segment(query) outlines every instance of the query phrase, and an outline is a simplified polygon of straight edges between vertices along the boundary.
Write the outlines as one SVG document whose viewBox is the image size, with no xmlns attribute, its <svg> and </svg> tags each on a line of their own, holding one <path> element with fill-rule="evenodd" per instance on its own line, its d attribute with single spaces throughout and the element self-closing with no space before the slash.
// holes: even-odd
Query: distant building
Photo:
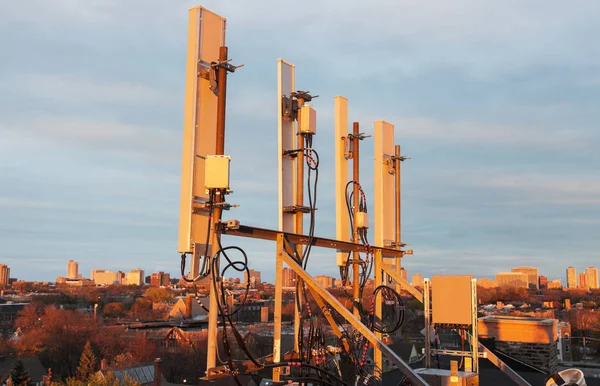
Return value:
<svg viewBox="0 0 600 386">
<path fill-rule="evenodd" d="M 327 289 L 335 287 L 334 286 L 334 280 L 332 277 L 324 275 L 314 276 L 315 281 L 317 281 L 322 286 Z"/>
<path fill-rule="evenodd" d="M 3 264 L 0 264 L 0 289 L 6 288 L 9 286 L 10 282 L 10 269 L 7 265 Z"/>
<path fill-rule="evenodd" d="M 560 279 L 555 279 L 547 283 L 547 288 L 550 289 L 558 289 L 562 288 L 562 283 Z"/>
<path fill-rule="evenodd" d="M 97 283 L 88 279 L 83 278 L 71 279 L 63 277 L 57 277 L 56 280 L 56 284 L 65 284 L 70 286 L 77 287 L 93 286 Z"/>
<path fill-rule="evenodd" d="M 245 283 L 249 282 L 253 288 L 254 287 L 258 284 L 262 283 L 261 278 L 261 273 L 252 269 L 249 269 L 249 272 L 245 272 L 244 277 Z"/>
<path fill-rule="evenodd" d="M 144 270 L 138 268 L 138 269 L 133 270 L 126 273 L 124 283 L 128 285 L 136 285 L 140 286 L 144 285 L 144 282 L 145 274 Z"/>
<path fill-rule="evenodd" d="M 67 270 L 67 278 L 70 279 L 77 279 L 78 277 L 78 262 L 71 260 L 68 261 Z"/>
<path fill-rule="evenodd" d="M 477 281 L 477 286 L 480 287 L 489 289 L 490 288 L 494 288 L 498 286 L 497 282 L 494 280 L 493 280 L 486 278 L 482 278 L 478 280 Z"/>
<path fill-rule="evenodd" d="M 524 288 L 528 288 L 529 286 L 528 278 L 528 274 L 523 272 L 502 272 L 497 274 L 496 275 L 496 281 L 499 287 L 503 287 Z"/>
<path fill-rule="evenodd" d="M 599 288 L 599 284 L 598 269 L 594 267 L 588 267 L 585 271 L 587 284 L 590 289 L 597 289 Z"/>
<path fill-rule="evenodd" d="M 548 278 L 546 276 L 542 275 L 540 275 L 539 278 L 539 288 L 547 288 L 548 282 Z"/>
<path fill-rule="evenodd" d="M 585 289 L 589 288 L 587 281 L 587 276 L 585 272 L 583 272 L 578 275 L 578 288 L 581 289 Z"/>
<path fill-rule="evenodd" d="M 98 285 L 106 285 L 121 284 L 121 276 L 119 272 L 110 271 L 102 270 L 92 270 L 92 280 Z"/>
<path fill-rule="evenodd" d="M 412 275 L 412 283 L 411 281 L 412 286 L 417 287 L 423 287 L 423 278 L 421 274 L 417 273 L 416 273 Z"/>
<path fill-rule="evenodd" d="M 151 274 L 150 283 L 153 286 L 170 286 L 170 275 L 169 273 L 165 273 L 161 271 L 161 272 Z"/>
<path fill-rule="evenodd" d="M 566 271 L 567 283 L 567 288 L 577 288 L 577 276 L 576 269 L 573 267 L 568 267 Z"/>
<path fill-rule="evenodd" d="M 295 272 L 292 269 L 288 268 L 283 268 L 282 273 L 282 283 L 283 287 L 292 287 L 296 285 L 297 276 Z"/>
<path fill-rule="evenodd" d="M 17 318 L 17 314 L 24 309 L 27 303 L 13 303 L 11 304 L 0 304 L 0 337 L 5 336 L 10 336 L 11 333 L 14 332 L 15 327 L 14 323 Z"/>
<path fill-rule="evenodd" d="M 400 274 L 401 278 L 402 278 L 407 281 L 408 281 L 408 271 L 404 268 L 402 266 Z"/>
<path fill-rule="evenodd" d="M 529 288 L 538 289 L 539 287 L 539 275 L 538 268 L 526 266 L 518 266 L 520 267 L 513 268 L 512 267 L 511 272 L 519 272 L 523 273 L 527 275 L 527 288 Z"/>
</svg>

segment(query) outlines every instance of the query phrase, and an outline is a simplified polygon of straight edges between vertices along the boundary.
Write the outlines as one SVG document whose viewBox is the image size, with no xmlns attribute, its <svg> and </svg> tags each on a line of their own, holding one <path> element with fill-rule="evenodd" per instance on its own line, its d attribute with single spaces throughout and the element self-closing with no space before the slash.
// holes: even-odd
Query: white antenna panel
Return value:
<svg viewBox="0 0 600 386">
<path fill-rule="evenodd" d="M 348 174 L 349 170 L 348 160 L 346 157 L 347 152 L 346 147 L 346 141 L 349 133 L 348 118 L 348 99 L 342 96 L 334 96 L 334 116 L 335 138 L 335 173 L 336 183 L 335 187 L 336 201 L 336 240 L 351 241 L 351 237 L 349 227 L 349 217 L 346 202 L 346 186 L 349 180 Z M 338 265 L 344 265 L 349 251 L 338 251 L 336 260 Z"/>
<path fill-rule="evenodd" d="M 296 134 L 294 128 L 294 122 L 284 118 L 283 112 L 282 96 L 289 96 L 295 89 L 295 66 L 279 58 L 277 66 L 278 70 L 278 93 L 277 97 L 278 109 L 278 172 L 279 194 L 279 230 L 284 232 L 297 233 L 295 228 L 296 227 L 294 213 L 288 212 L 284 212 L 284 207 L 293 207 L 296 203 L 296 177 L 297 173 L 294 160 L 292 158 L 282 155 L 284 151 L 296 149 Z"/>
<path fill-rule="evenodd" d="M 391 157 L 394 155 L 394 126 L 388 122 L 382 121 L 377 121 L 374 125 L 374 217 L 373 221 L 374 233 L 374 245 L 380 247 L 390 247 L 395 241 L 395 202 L 394 198 L 395 192 L 395 178 L 393 173 L 390 173 L 393 169 Z"/>
<path fill-rule="evenodd" d="M 179 233 L 178 240 L 178 253 L 193 253 L 190 277 L 197 273 L 199 253 L 203 254 L 205 250 L 208 230 L 208 211 L 196 210 L 209 199 L 205 187 L 205 156 L 216 154 L 217 96 L 213 93 L 215 77 L 210 71 L 210 63 L 218 60 L 220 47 L 225 45 L 226 19 L 201 7 L 195 7 L 189 10 L 188 39 L 186 70 L 186 79 L 183 138 Z"/>
</svg>

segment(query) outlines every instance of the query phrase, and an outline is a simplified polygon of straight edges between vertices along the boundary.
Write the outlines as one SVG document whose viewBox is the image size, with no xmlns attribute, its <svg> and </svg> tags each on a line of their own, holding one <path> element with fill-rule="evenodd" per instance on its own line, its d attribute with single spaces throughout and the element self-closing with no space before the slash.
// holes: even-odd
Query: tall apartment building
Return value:
<svg viewBox="0 0 600 386">
<path fill-rule="evenodd" d="M 528 288 L 529 286 L 529 274 L 522 272 L 503 272 L 496 274 L 496 282 L 499 287 Z"/>
<path fill-rule="evenodd" d="M 566 269 L 567 287 L 568 288 L 577 288 L 577 276 L 576 269 L 573 267 L 569 267 Z"/>
<path fill-rule="evenodd" d="M 421 274 L 417 273 L 416 273 L 412 275 L 412 280 L 411 282 L 412 286 L 417 287 L 423 287 L 423 278 Z"/>
<path fill-rule="evenodd" d="M 169 273 L 165 273 L 161 271 L 161 272 L 151 274 L 150 283 L 153 286 L 170 286 L 170 275 Z"/>
<path fill-rule="evenodd" d="M 282 286 L 285 287 L 292 287 L 296 285 L 297 276 L 295 272 L 292 269 L 288 268 L 283 268 L 282 273 Z"/>
<path fill-rule="evenodd" d="M 539 289 L 539 275 L 538 268 L 534 267 L 524 266 L 520 266 L 512 269 L 511 268 L 511 272 L 519 272 L 523 273 L 527 275 L 527 288 Z"/>
<path fill-rule="evenodd" d="M 334 286 L 334 278 L 324 275 L 314 276 L 315 281 L 317 281 L 322 286 L 327 289 L 335 287 Z"/>
<path fill-rule="evenodd" d="M 547 288 L 548 280 L 547 276 L 541 275 L 539 277 L 539 288 Z"/>
<path fill-rule="evenodd" d="M 585 271 L 587 284 L 590 289 L 597 289 L 599 288 L 599 284 L 598 269 L 594 267 L 588 267 Z"/>
<path fill-rule="evenodd" d="M 121 276 L 120 272 L 109 271 L 105 270 L 92 270 L 91 275 L 94 282 L 98 285 L 106 285 L 121 284 Z"/>
<path fill-rule="evenodd" d="M 587 279 L 587 276 L 585 272 L 583 272 L 578 275 L 578 288 L 582 289 L 586 289 L 590 287 L 589 286 Z"/>
<path fill-rule="evenodd" d="M 71 260 L 68 261 L 67 270 L 67 279 L 77 279 L 78 277 L 78 262 Z"/>
<path fill-rule="evenodd" d="M 137 285 L 139 286 L 144 285 L 145 275 L 145 274 L 144 270 L 138 268 L 134 270 L 130 271 L 125 274 L 125 279 L 124 283 L 128 285 Z"/>
<path fill-rule="evenodd" d="M 250 282 L 251 285 L 254 286 L 258 284 L 262 283 L 261 278 L 261 273 L 252 269 L 249 269 L 249 272 L 245 272 L 244 275 L 244 281 L 246 282 Z M 249 278 L 248 276 L 249 273 Z"/>
<path fill-rule="evenodd" d="M 405 279 L 404 280 L 408 281 L 408 272 L 405 268 L 401 267 L 401 271 L 400 274 L 401 278 Z"/>
<path fill-rule="evenodd" d="M 10 278 L 10 269 L 7 265 L 3 264 L 0 264 L 0 289 L 3 289 L 8 287 L 9 286 Z"/>
</svg>

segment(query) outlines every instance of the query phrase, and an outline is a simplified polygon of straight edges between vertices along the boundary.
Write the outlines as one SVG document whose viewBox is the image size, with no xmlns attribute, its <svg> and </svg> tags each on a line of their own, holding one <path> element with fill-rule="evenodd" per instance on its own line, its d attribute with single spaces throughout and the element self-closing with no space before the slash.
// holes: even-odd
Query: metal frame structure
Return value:
<svg viewBox="0 0 600 386">
<path fill-rule="evenodd" d="M 189 9 L 188 54 L 186 74 L 186 95 L 184 121 L 184 147 L 182 157 L 182 180 L 179 239 L 178 250 L 182 253 L 193 253 L 190 277 L 196 278 L 200 249 L 211 254 L 210 248 L 221 234 L 276 241 L 275 319 L 274 330 L 273 363 L 281 360 L 281 333 L 282 269 L 285 262 L 298 276 L 300 285 L 306 285 L 338 337 L 342 334 L 331 314 L 334 309 L 373 345 L 377 377 L 381 376 L 382 355 L 386 357 L 400 369 L 415 386 L 428 384 L 382 341 L 382 335 L 372 331 L 306 272 L 288 250 L 292 248 L 301 253 L 303 247 L 308 245 L 351 252 L 374 252 L 375 286 L 384 285 L 385 273 L 429 308 L 427 290 L 425 296 L 405 281 L 400 275 L 400 260 L 406 252 L 399 249 L 404 245 L 400 238 L 400 163 L 403 159 L 398 145 L 393 153 L 387 145 L 394 143 L 376 141 L 376 194 L 375 247 L 356 243 L 356 237 L 349 241 L 337 240 L 303 235 L 303 215 L 306 211 L 303 205 L 303 154 L 298 152 L 296 160 L 285 157 L 285 150 L 304 148 L 303 140 L 297 136 L 295 122 L 285 119 L 282 97 L 295 91 L 295 66 L 280 59 L 278 63 L 279 161 L 279 231 L 243 226 L 228 227 L 221 220 L 222 211 L 226 206 L 224 195 L 229 192 L 225 189 L 213 190 L 212 214 L 204 204 L 210 199 L 204 188 L 203 159 L 208 155 L 224 155 L 224 149 L 227 73 L 234 71 L 236 67 L 230 65 L 225 40 L 225 19 L 200 7 Z M 216 375 L 220 370 L 216 365 L 217 313 L 217 288 L 211 282 L 208 326 L 207 376 Z M 528 384 L 485 348 L 476 343 L 476 329 L 472 339 L 476 350 L 480 347 L 486 356 L 520 385 Z M 336 100 L 336 115 L 340 117 L 335 130 L 347 128 L 347 100 L 339 96 Z M 355 181 L 358 180 L 358 141 L 360 137 L 356 122 L 353 128 Z M 396 174 L 395 186 L 395 239 L 390 228 L 394 221 L 386 214 L 393 205 L 393 196 L 383 191 L 394 191 L 393 179 L 389 174 Z M 393 133 L 393 125 L 378 120 L 374 125 L 384 131 Z M 376 301 L 375 318 L 381 318 L 381 302 Z M 273 381 L 279 381 L 281 373 L 278 367 L 273 369 Z M 295 332 L 302 326 L 296 311 Z M 384 262 L 384 257 L 394 259 L 395 267 Z M 209 243 L 200 244 L 195 240 L 205 240 L 208 232 Z M 211 230 L 207 229 L 210 216 L 214 222 Z M 344 171 L 344 165 L 340 166 L 340 176 Z M 346 161 L 345 166 L 346 176 L 348 170 Z M 355 273 L 354 285 L 358 281 Z"/>
</svg>

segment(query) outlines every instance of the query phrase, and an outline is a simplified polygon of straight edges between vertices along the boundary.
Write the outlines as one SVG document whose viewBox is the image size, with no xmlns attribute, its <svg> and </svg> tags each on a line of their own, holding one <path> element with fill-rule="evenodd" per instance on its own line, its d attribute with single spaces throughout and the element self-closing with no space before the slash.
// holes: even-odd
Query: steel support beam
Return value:
<svg viewBox="0 0 600 386">
<path fill-rule="evenodd" d="M 427 386 L 429 384 L 393 351 L 379 339 L 375 335 L 371 330 L 370 330 L 332 295 L 316 281 L 304 270 L 299 266 L 295 260 L 285 254 L 278 253 L 278 257 L 282 259 L 306 284 L 314 290 L 343 317 L 367 339 L 373 345 L 375 350 L 379 350 L 407 376 L 414 386 L 420 385 Z"/>
<path fill-rule="evenodd" d="M 401 285 L 403 289 L 407 290 L 410 294 L 422 303 L 424 302 L 422 293 L 414 287 L 407 281 L 397 272 L 393 266 L 384 263 L 382 266 L 383 271 L 388 275 L 394 280 Z"/>
<path fill-rule="evenodd" d="M 329 239 L 314 236 L 311 243 L 309 236 L 266 229 L 240 225 L 236 227 L 228 228 L 226 223 L 222 223 L 220 232 L 227 235 L 244 237 L 267 240 L 276 241 L 279 234 L 283 234 L 286 240 L 296 244 L 308 245 L 310 241 L 312 246 L 317 247 L 333 249 L 338 249 L 351 251 L 366 252 L 368 248 L 364 245 L 344 241 Z M 403 257 L 404 251 L 388 248 L 383 248 L 372 246 L 369 248 L 374 252 L 380 250 L 386 256 Z"/>
</svg>

